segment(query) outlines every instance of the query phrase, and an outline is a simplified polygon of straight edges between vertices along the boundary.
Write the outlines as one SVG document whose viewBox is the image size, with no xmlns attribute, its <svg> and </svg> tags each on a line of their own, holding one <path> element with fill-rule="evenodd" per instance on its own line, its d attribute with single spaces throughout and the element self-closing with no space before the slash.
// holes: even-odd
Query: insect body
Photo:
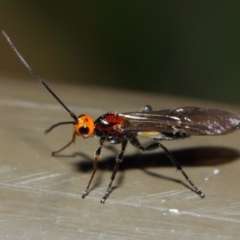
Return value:
<svg viewBox="0 0 240 240">
<path fill-rule="evenodd" d="M 217 135 L 226 134 L 239 129 L 240 121 L 240 116 L 227 111 L 212 109 L 206 109 L 194 107 L 184 107 L 172 109 L 160 110 L 154 110 L 148 105 L 143 108 L 143 110 L 136 112 L 121 113 L 109 112 L 101 116 L 94 121 L 90 116 L 82 114 L 78 117 L 73 113 L 66 106 L 37 74 L 33 70 L 23 58 L 4 31 L 3 34 L 10 45 L 25 66 L 36 79 L 42 83 L 45 87 L 53 96 L 66 110 L 74 120 L 70 121 L 60 122 L 50 127 L 46 132 L 50 132 L 54 128 L 60 125 L 67 124 L 74 124 L 74 130 L 72 138 L 70 142 L 58 150 L 52 153 L 52 156 L 60 152 L 75 142 L 76 135 L 85 138 L 92 136 L 99 137 L 99 146 L 95 153 L 93 165 L 93 172 L 87 187 L 82 196 L 83 198 L 88 194 L 91 183 L 97 169 L 97 163 L 100 156 L 103 145 L 106 141 L 112 144 L 121 144 L 121 151 L 117 156 L 111 179 L 106 192 L 100 203 L 104 203 L 111 191 L 113 181 L 117 172 L 120 163 L 122 162 L 128 141 L 135 147 L 143 151 L 152 151 L 160 148 L 164 151 L 175 166 L 183 175 L 192 187 L 195 192 L 202 198 L 206 197 L 193 183 L 182 168 L 180 164 L 168 150 L 162 145 L 161 140 L 171 140 L 187 138 L 188 136 Z M 138 141 L 138 136 L 150 138 L 156 141 L 145 147 Z"/>
</svg>

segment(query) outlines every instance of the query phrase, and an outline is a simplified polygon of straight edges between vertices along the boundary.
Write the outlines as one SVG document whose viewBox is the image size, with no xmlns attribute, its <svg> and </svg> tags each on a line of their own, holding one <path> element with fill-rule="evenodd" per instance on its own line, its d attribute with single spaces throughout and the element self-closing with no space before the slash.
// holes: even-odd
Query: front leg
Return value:
<svg viewBox="0 0 240 240">
<path fill-rule="evenodd" d="M 202 198 L 206 197 L 205 196 L 200 189 L 195 186 L 195 185 L 190 179 L 183 169 L 180 164 L 177 160 L 168 150 L 168 149 L 159 142 L 156 142 L 151 144 L 146 147 L 143 147 L 140 143 L 136 137 L 131 137 L 129 140 L 131 144 L 142 151 L 151 151 L 159 148 L 163 149 L 165 153 L 166 153 L 168 157 L 175 166 L 182 174 L 189 183 L 194 189 L 197 194 Z"/>
<path fill-rule="evenodd" d="M 76 132 L 74 130 L 71 141 L 67 144 L 61 148 L 59 150 L 55 151 L 52 152 L 52 156 L 54 156 L 58 153 L 62 151 L 72 144 L 73 143 L 75 143 L 76 136 Z"/>
</svg>

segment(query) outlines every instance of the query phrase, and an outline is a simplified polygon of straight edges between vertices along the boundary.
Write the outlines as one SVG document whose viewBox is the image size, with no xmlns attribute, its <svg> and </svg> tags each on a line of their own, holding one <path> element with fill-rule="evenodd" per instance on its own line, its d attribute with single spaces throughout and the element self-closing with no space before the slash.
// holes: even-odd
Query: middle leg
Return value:
<svg viewBox="0 0 240 240">
<path fill-rule="evenodd" d="M 195 185 L 190 179 L 183 169 L 180 164 L 177 160 L 168 150 L 168 149 L 159 142 L 153 143 L 147 146 L 148 147 L 143 147 L 140 143 L 136 137 L 132 137 L 134 138 L 129 139 L 130 143 L 134 146 L 142 151 L 150 151 L 155 150 L 159 148 L 163 149 L 166 154 L 171 161 L 177 169 L 178 170 L 179 170 L 188 182 L 193 188 L 196 193 L 202 198 L 206 197 L 205 196 L 199 188 L 195 186 Z"/>
</svg>

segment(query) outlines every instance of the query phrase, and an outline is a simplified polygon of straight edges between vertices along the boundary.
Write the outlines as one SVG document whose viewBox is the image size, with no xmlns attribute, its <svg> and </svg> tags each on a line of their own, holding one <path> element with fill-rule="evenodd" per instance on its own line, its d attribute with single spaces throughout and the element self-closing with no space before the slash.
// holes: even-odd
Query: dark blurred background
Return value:
<svg viewBox="0 0 240 240">
<path fill-rule="evenodd" d="M 11 38 L 21 53 L 40 76 L 46 79 L 61 82 L 136 90 L 152 92 L 159 94 L 168 94 L 232 103 L 240 105 L 240 1 L 158 1 L 123 1 L 81 1 L 77 0 L 61 1 L 4 0 L 0 2 L 0 26 Z M 31 78 L 28 73 L 13 53 L 3 37 L 0 37 L 0 75 L 18 78 Z"/>
</svg>

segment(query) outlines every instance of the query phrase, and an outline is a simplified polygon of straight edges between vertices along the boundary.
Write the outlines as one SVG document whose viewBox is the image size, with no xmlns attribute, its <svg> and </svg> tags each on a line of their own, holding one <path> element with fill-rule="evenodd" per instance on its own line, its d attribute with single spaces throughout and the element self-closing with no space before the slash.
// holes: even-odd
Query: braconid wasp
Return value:
<svg viewBox="0 0 240 240">
<path fill-rule="evenodd" d="M 88 184 L 82 196 L 83 199 L 89 193 L 89 189 L 97 168 L 97 164 L 104 142 L 106 141 L 112 144 L 121 144 L 121 152 L 117 155 L 115 165 L 112 173 L 110 183 L 100 203 L 104 203 L 111 192 L 112 184 L 114 180 L 120 164 L 122 162 L 128 141 L 135 147 L 142 151 L 151 151 L 161 148 L 167 155 L 177 170 L 179 170 L 193 189 L 202 199 L 206 196 L 200 191 L 190 179 L 176 159 L 160 141 L 167 140 L 183 139 L 192 136 L 201 136 L 205 135 L 210 136 L 227 134 L 239 129 L 240 116 L 227 111 L 214 109 L 207 109 L 195 107 L 181 107 L 172 109 L 158 110 L 153 110 L 148 104 L 140 111 L 123 113 L 109 112 L 101 116 L 94 121 L 89 115 L 82 114 L 77 117 L 58 97 L 48 86 L 43 80 L 29 65 L 18 51 L 4 30 L 2 33 L 11 47 L 18 57 L 28 70 L 51 94 L 65 109 L 73 119 L 73 121 L 58 122 L 45 131 L 49 132 L 54 128 L 60 125 L 67 124 L 74 124 L 74 132 L 71 141 L 57 151 L 52 152 L 52 155 L 57 154 L 75 142 L 76 135 L 85 138 L 93 136 L 97 137 L 100 143 L 95 153 L 93 165 L 93 171 Z M 145 147 L 142 146 L 137 137 L 139 136 L 149 138 L 156 141 Z"/>
</svg>

